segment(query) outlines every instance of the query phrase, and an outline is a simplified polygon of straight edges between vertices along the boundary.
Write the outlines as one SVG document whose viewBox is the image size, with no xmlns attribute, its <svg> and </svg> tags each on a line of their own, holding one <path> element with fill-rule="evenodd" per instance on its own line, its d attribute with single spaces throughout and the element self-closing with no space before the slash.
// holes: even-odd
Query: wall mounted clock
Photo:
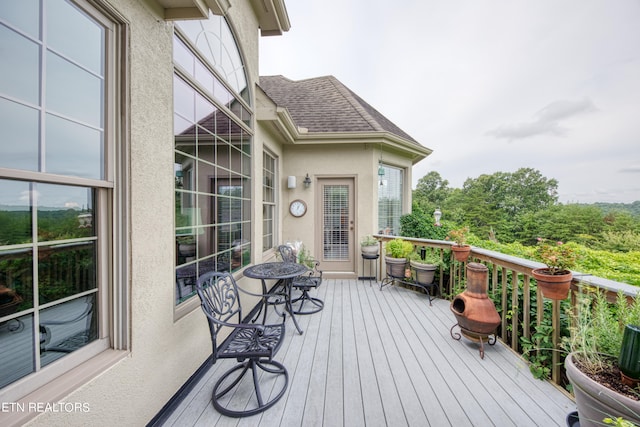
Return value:
<svg viewBox="0 0 640 427">
<path fill-rule="evenodd" d="M 292 216 L 297 217 L 301 217 L 305 214 L 307 210 L 307 206 L 305 202 L 299 199 L 296 199 L 290 203 L 289 210 Z"/>
</svg>

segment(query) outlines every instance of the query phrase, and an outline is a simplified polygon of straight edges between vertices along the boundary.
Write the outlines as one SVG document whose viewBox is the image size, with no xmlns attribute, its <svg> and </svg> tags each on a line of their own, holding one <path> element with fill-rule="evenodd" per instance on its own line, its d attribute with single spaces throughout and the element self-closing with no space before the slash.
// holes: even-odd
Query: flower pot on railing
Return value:
<svg viewBox="0 0 640 427">
<path fill-rule="evenodd" d="M 532 269 L 532 274 L 536 281 L 539 289 L 541 290 L 543 297 L 555 300 L 565 300 L 568 296 L 572 279 L 572 272 L 563 269 L 562 274 L 549 274 L 549 269 L 547 268 Z"/>
<path fill-rule="evenodd" d="M 458 261 L 463 262 L 467 261 L 468 258 L 471 251 L 471 246 L 467 245 L 462 246 L 454 245 L 450 247 L 452 248 L 451 249 L 455 259 Z"/>
</svg>

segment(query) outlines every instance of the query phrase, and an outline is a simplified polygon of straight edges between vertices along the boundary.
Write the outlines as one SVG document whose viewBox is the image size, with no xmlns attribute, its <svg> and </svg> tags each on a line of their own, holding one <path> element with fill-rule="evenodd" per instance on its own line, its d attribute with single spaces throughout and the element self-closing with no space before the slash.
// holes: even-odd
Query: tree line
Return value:
<svg viewBox="0 0 640 427">
<path fill-rule="evenodd" d="M 558 241 L 579 243 L 589 248 L 617 252 L 640 251 L 640 200 L 630 204 L 614 204 L 598 203 L 594 204 L 562 203 L 558 201 L 558 181 L 544 177 L 539 171 L 532 168 L 521 168 L 514 172 L 497 172 L 490 175 L 484 174 L 476 178 L 468 178 L 461 188 L 451 188 L 448 181 L 435 171 L 430 172 L 419 180 L 413 194 L 413 213 L 403 220 L 403 231 L 417 237 L 443 239 L 446 229 L 467 225 L 478 239 L 508 244 L 516 242 L 526 246 L 534 245 L 539 237 Z M 437 207 L 443 212 L 443 221 L 448 227 L 432 227 L 433 213 Z"/>
</svg>

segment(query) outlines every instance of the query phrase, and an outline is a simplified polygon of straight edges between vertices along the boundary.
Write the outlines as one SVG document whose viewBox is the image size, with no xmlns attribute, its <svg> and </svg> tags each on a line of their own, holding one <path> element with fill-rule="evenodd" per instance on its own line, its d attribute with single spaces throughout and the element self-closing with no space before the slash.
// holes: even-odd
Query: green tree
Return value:
<svg viewBox="0 0 640 427">
<path fill-rule="evenodd" d="M 442 207 L 451 193 L 451 189 L 448 187 L 449 183 L 447 180 L 442 179 L 441 175 L 437 171 L 432 171 L 420 178 L 413 193 L 413 203 L 418 206 L 425 212 L 433 212 L 436 207 Z"/>
</svg>

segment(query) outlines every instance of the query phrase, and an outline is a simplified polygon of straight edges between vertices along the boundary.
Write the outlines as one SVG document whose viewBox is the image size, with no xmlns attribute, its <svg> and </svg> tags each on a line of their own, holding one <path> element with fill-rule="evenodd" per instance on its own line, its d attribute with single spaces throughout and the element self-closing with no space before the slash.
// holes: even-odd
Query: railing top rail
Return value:
<svg viewBox="0 0 640 427">
<path fill-rule="evenodd" d="M 481 248 L 472 246 L 471 256 L 486 261 L 509 268 L 521 273 L 530 275 L 532 269 L 544 267 L 543 263 L 505 254 L 491 250 Z M 614 293 L 621 291 L 627 296 L 634 297 L 638 295 L 640 288 L 632 285 L 603 278 L 589 274 L 573 271 L 573 282 L 576 283 L 596 287 Z M 384 235 L 376 234 L 374 237 L 383 241 L 387 241 L 399 238 L 418 244 L 423 244 L 427 246 L 448 249 L 455 243 L 449 241 L 425 239 L 391 235 Z"/>
</svg>

